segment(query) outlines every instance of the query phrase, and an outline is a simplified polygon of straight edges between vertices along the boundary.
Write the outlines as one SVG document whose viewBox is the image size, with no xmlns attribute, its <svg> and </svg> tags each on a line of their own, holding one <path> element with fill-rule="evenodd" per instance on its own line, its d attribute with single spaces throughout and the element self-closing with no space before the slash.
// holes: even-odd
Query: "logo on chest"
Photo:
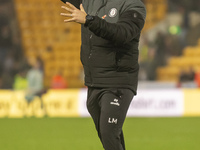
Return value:
<svg viewBox="0 0 200 150">
<path fill-rule="evenodd" d="M 109 17 L 115 17 L 117 14 L 117 9 L 116 8 L 112 8 L 109 12 Z"/>
</svg>

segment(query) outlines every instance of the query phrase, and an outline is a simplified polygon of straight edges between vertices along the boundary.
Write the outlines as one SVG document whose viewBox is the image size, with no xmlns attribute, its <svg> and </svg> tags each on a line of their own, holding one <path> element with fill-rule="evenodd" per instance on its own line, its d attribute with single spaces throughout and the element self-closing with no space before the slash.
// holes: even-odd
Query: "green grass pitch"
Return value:
<svg viewBox="0 0 200 150">
<path fill-rule="evenodd" d="M 0 119 L 0 150 L 103 150 L 103 149 L 98 138 L 91 118 L 46 118 L 38 119 L 34 118 L 14 119 L 10 119 L 6 118 L 4 119 Z M 126 142 L 126 146 L 127 150 L 200 150 L 200 118 L 196 117 L 197 118 L 127 118 L 124 125 L 124 131 Z"/>
</svg>

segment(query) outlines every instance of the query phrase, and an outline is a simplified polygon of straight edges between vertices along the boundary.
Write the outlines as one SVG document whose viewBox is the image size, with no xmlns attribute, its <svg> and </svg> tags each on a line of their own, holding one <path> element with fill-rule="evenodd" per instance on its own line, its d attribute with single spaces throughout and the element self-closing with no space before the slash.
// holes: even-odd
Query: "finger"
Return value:
<svg viewBox="0 0 200 150">
<path fill-rule="evenodd" d="M 60 7 L 70 12 L 73 12 L 73 10 L 65 6 L 62 6 Z"/>
<path fill-rule="evenodd" d="M 77 9 L 75 6 L 68 2 L 66 2 L 67 5 L 74 10 L 75 9 Z"/>
<path fill-rule="evenodd" d="M 80 10 L 85 12 L 85 11 L 82 4 L 80 4 Z"/>
<path fill-rule="evenodd" d="M 65 23 L 70 22 L 74 22 L 76 20 L 73 18 L 69 19 L 64 20 Z"/>
<path fill-rule="evenodd" d="M 72 17 L 72 14 L 60 13 L 60 15 L 70 17 Z"/>
</svg>

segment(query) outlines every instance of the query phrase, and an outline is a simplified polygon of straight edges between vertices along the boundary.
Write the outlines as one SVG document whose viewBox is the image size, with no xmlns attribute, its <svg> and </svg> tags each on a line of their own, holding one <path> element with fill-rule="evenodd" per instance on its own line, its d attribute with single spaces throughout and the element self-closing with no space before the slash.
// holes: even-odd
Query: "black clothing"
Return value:
<svg viewBox="0 0 200 150">
<path fill-rule="evenodd" d="M 133 97 L 137 90 L 138 76 L 139 65 L 138 64 L 138 46 L 140 34 L 145 22 L 146 12 L 144 5 L 140 0 L 83 0 L 83 6 L 87 14 L 94 16 L 94 19 L 85 25 L 82 25 L 81 36 L 82 40 L 81 51 L 81 61 L 83 65 L 85 74 L 85 84 L 88 88 L 87 108 L 92 117 L 96 127 L 97 132 L 105 150 L 125 150 L 125 146 L 122 129 L 128 108 Z"/>
<path fill-rule="evenodd" d="M 90 22 L 87 26 L 82 25 L 82 37 L 81 56 L 81 60 L 84 68 L 85 76 L 85 85 L 91 87 L 114 87 L 129 88 L 136 94 L 138 78 L 138 72 L 139 68 L 138 61 L 138 45 L 139 41 L 140 33 L 144 25 L 145 15 L 145 9 L 143 4 L 138 0 L 126 0 L 128 1 L 120 0 L 108 0 L 104 3 L 99 2 L 101 1 L 93 0 L 95 3 L 87 3 L 87 0 L 83 1 L 83 3 L 86 13 L 94 16 L 94 20 Z M 132 3 L 136 4 L 138 5 L 132 5 Z M 104 19 L 100 18 L 104 16 Z M 99 4 L 97 9 L 97 4 Z"/>
<path fill-rule="evenodd" d="M 122 128 L 128 108 L 133 97 L 137 90 L 139 65 L 138 64 L 138 46 L 140 34 L 145 22 L 146 14 L 145 6 L 143 4 L 140 0 L 83 0 L 82 3 L 87 14 L 95 18 L 81 26 L 81 36 L 82 40 L 81 51 L 81 61 L 84 67 L 85 79 L 85 84 L 88 88 L 87 108 L 93 119 L 100 139 L 105 150 L 125 150 L 125 147 Z"/>
<path fill-rule="evenodd" d="M 130 89 L 118 89 L 92 88 L 88 88 L 87 108 L 92 117 L 95 124 L 98 135 L 102 143 L 105 150 L 125 150 L 125 146 L 122 128 L 126 115 L 129 106 L 134 94 Z"/>
<path fill-rule="evenodd" d="M 138 60 L 138 45 L 141 31 L 144 25 L 146 17 L 146 10 L 144 4 L 139 0 L 82 0 L 83 6 L 87 14 L 94 16 L 94 20 L 87 25 L 82 25 L 81 36 L 82 41 L 81 50 L 81 61 L 83 65 L 84 69 L 85 77 L 85 85 L 89 87 L 105 87 L 103 88 L 113 87 L 130 88 L 136 95 L 138 80 L 138 73 L 139 69 Z M 77 2 L 81 4 L 81 0 L 61 0 L 70 2 L 75 5 L 77 5 Z"/>
</svg>

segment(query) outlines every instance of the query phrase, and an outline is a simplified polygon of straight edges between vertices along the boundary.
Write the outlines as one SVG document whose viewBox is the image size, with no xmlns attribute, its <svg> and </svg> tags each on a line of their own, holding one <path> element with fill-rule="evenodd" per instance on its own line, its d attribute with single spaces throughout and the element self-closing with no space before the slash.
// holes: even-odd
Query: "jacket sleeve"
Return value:
<svg viewBox="0 0 200 150">
<path fill-rule="evenodd" d="M 77 8 L 80 9 L 80 5 L 82 2 L 82 0 L 60 0 L 64 3 L 68 2 L 72 4 Z"/>
<path fill-rule="evenodd" d="M 117 23 L 110 23 L 102 19 L 97 16 L 94 16 L 94 20 L 89 22 L 88 26 L 89 30 L 93 32 L 96 35 L 104 39 L 109 40 L 117 44 L 118 44 L 122 45 L 127 43 L 134 39 L 141 31 L 144 25 L 145 21 L 142 16 L 141 14 L 134 10 L 130 10 L 121 14 Z"/>
</svg>

